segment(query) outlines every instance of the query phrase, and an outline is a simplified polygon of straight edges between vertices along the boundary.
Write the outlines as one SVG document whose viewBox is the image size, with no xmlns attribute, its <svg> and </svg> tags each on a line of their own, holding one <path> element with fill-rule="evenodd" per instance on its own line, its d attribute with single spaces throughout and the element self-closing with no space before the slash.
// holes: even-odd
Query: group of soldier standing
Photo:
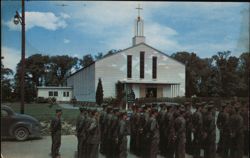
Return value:
<svg viewBox="0 0 250 158">
<path fill-rule="evenodd" d="M 76 134 L 78 142 L 77 149 L 77 158 L 97 158 L 99 151 L 108 158 L 127 158 L 127 135 L 130 135 L 130 139 L 129 148 L 130 152 L 141 158 L 156 158 L 158 154 L 166 158 L 185 158 L 186 153 L 196 158 L 200 158 L 202 148 L 204 151 L 204 158 L 215 158 L 217 153 L 223 158 L 242 158 L 244 154 L 248 154 L 249 141 L 248 139 L 249 135 L 248 122 L 249 117 L 248 110 L 248 104 L 244 105 L 237 103 L 233 103 L 222 104 L 216 121 L 215 107 L 213 102 L 205 102 L 193 104 L 185 101 L 184 105 L 170 104 L 161 104 L 160 108 L 151 104 L 139 106 L 132 106 L 132 112 L 128 115 L 126 111 L 118 108 L 114 108 L 110 106 L 104 106 L 102 111 L 85 108 L 80 108 L 80 114 L 77 118 L 76 125 Z M 52 139 L 52 147 L 51 152 L 54 157 L 58 157 L 60 146 L 56 138 L 60 134 L 55 134 L 53 129 L 61 125 L 55 126 L 55 122 L 61 122 L 54 118 L 51 123 Z M 220 134 L 220 139 L 216 149 L 216 124 Z M 196 111 L 191 111 L 192 106 Z"/>
</svg>

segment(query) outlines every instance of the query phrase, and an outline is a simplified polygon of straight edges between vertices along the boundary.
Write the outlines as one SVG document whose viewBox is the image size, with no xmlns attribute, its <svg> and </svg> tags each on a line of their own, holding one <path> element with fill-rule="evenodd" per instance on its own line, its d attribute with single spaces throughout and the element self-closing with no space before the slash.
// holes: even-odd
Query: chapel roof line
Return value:
<svg viewBox="0 0 250 158">
<path fill-rule="evenodd" d="M 134 45 L 125 49 L 119 51 L 113 54 L 109 55 L 106 56 L 102 58 L 95 61 L 87 66 L 80 69 L 73 73 L 66 78 L 68 78 L 85 69 L 86 68 L 87 68 L 99 61 L 104 59 L 108 57 L 110 57 L 119 53 L 121 53 L 127 50 L 131 49 L 140 45 L 144 45 L 158 52 L 159 53 L 160 53 L 177 62 L 184 66 L 185 66 L 185 64 L 177 60 L 161 51 L 145 43 L 140 43 L 136 45 Z"/>
</svg>

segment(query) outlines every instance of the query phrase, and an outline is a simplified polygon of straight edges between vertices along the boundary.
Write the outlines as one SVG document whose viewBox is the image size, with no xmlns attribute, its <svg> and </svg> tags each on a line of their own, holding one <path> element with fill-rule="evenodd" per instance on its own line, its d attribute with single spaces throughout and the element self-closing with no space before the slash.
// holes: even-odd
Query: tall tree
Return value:
<svg viewBox="0 0 250 158">
<path fill-rule="evenodd" d="M 96 102 L 99 106 L 100 105 L 103 103 L 103 88 L 101 78 L 99 78 L 96 92 Z"/>
<path fill-rule="evenodd" d="M 13 87 L 12 82 L 12 78 L 9 76 L 13 75 L 13 71 L 11 69 L 7 68 L 5 68 L 2 61 L 1 62 L 1 95 L 0 93 L 1 97 L 1 101 L 10 101 L 12 98 L 12 89 Z M 3 58 L 2 56 L 1 61 Z"/>
<path fill-rule="evenodd" d="M 94 61 L 94 60 L 91 54 L 86 54 L 88 55 L 84 55 L 82 61 L 81 59 L 80 63 L 82 67 L 86 67 L 93 63 Z"/>
<path fill-rule="evenodd" d="M 60 55 L 62 56 L 56 55 L 58 56 L 52 56 L 50 59 L 50 70 L 49 75 L 50 85 L 56 85 L 54 86 L 62 85 L 65 80 L 66 74 L 69 70 L 70 70 L 77 64 L 77 60 L 74 58 L 67 55 Z"/>
</svg>

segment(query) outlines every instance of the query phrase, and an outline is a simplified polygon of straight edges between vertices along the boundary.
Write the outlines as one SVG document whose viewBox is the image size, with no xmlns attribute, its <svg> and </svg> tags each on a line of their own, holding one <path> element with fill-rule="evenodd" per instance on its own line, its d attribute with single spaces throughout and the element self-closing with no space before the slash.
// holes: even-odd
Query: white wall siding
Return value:
<svg viewBox="0 0 250 158">
<path fill-rule="evenodd" d="M 93 64 L 88 67 L 85 68 L 74 74 L 67 79 L 67 86 L 69 86 L 73 87 L 73 96 L 75 96 L 78 101 L 84 101 L 95 102 L 95 64 Z"/>
<path fill-rule="evenodd" d="M 104 93 L 104 97 L 111 97 L 109 96 L 115 97 L 115 84 L 118 80 L 122 80 L 126 81 L 131 80 L 139 82 L 141 81 L 148 82 L 169 84 L 172 83 L 180 83 L 180 91 L 179 95 L 184 97 L 185 93 L 185 67 L 184 65 L 161 53 L 160 53 L 144 44 L 141 44 L 136 46 L 105 58 L 96 62 L 95 65 L 95 87 L 97 87 L 98 79 L 99 77 L 102 78 Z M 145 64 L 144 79 L 140 79 L 140 51 L 145 51 Z M 132 79 L 127 79 L 127 55 L 132 55 Z M 152 59 L 153 55 L 157 57 L 157 79 L 152 79 Z M 165 88 L 165 94 L 168 95 L 167 91 Z"/>
<path fill-rule="evenodd" d="M 58 87 L 59 88 L 52 88 L 46 87 L 48 88 L 38 88 L 38 97 L 43 97 L 45 98 L 54 97 L 58 100 L 56 101 L 70 101 L 72 97 L 72 89 L 66 89 Z M 54 91 L 52 92 L 56 91 L 58 92 L 58 96 L 49 96 L 49 91 Z M 66 95 L 65 97 L 63 93 L 65 92 L 69 92 L 69 96 L 66 97 Z"/>
</svg>

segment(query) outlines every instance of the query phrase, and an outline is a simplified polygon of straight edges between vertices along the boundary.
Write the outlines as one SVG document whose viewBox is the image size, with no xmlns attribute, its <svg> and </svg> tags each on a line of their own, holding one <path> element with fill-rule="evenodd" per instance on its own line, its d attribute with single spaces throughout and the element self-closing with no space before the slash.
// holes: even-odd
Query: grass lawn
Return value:
<svg viewBox="0 0 250 158">
<path fill-rule="evenodd" d="M 31 103 L 29 103 L 28 105 L 26 102 L 24 109 L 24 113 L 30 115 L 34 117 L 40 121 L 48 121 L 53 117 L 55 116 L 55 111 L 57 108 L 61 108 L 57 105 L 53 105 L 52 107 L 49 107 L 50 104 Z M 63 114 L 62 116 L 63 120 L 69 123 L 75 123 L 77 115 L 79 114 L 79 110 L 73 109 L 62 109 Z M 2 103 L 11 107 L 15 112 L 20 113 L 20 103 Z"/>
</svg>

